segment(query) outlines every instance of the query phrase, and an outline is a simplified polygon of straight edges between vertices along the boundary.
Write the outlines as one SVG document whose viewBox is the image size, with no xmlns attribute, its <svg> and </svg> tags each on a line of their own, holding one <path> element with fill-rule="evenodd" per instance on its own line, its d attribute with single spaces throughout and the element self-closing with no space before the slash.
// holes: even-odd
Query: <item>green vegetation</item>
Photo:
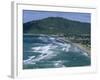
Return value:
<svg viewBox="0 0 100 80">
<path fill-rule="evenodd" d="M 90 24 L 88 23 L 84 23 L 76 21 L 74 21 L 66 19 L 59 17 L 50 17 L 40 20 L 32 21 L 25 23 L 24 24 L 24 28 L 23 29 L 24 33 L 34 33 L 37 34 L 35 33 L 44 34 L 70 34 L 68 33 L 75 34 L 90 34 Z"/>
</svg>

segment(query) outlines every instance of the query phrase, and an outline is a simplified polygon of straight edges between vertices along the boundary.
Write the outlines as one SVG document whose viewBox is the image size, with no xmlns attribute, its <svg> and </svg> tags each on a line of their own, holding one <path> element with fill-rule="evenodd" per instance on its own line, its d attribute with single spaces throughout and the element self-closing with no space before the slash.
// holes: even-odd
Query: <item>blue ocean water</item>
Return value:
<svg viewBox="0 0 100 80">
<path fill-rule="evenodd" d="M 58 37 L 51 36 L 45 35 L 24 35 L 23 38 L 23 69 L 34 69 L 38 68 L 36 69 L 43 68 L 54 68 L 69 67 L 75 67 L 86 66 L 90 66 L 91 64 L 91 60 L 87 53 L 78 47 L 74 45 L 70 42 L 66 42 L 62 40 Z"/>
</svg>

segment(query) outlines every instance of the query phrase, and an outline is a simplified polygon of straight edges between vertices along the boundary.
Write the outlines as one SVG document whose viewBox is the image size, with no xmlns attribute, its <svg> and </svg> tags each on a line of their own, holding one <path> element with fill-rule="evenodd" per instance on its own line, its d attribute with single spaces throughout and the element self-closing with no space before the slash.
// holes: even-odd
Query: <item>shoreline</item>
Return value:
<svg viewBox="0 0 100 80">
<path fill-rule="evenodd" d="M 88 56 L 91 56 L 91 52 L 90 49 L 88 49 L 82 45 L 83 44 L 73 42 L 69 40 L 67 40 L 63 38 L 64 41 L 67 42 L 68 42 L 74 45 L 75 46 L 76 46 L 87 53 Z"/>
<path fill-rule="evenodd" d="M 84 45 L 77 43 L 71 43 L 74 45 L 78 47 L 84 51 L 89 55 L 87 56 L 91 56 L 91 51 L 88 49 L 82 46 Z"/>
<path fill-rule="evenodd" d="M 60 36 L 60 37 L 57 35 L 52 35 L 50 36 L 58 38 L 58 40 L 63 40 L 64 42 L 68 42 L 76 46 L 87 53 L 89 57 L 90 55 L 91 57 L 91 50 L 90 49 L 85 47 L 85 45 L 78 43 L 72 42 L 71 40 L 65 39 L 65 38 Z M 43 36 L 44 36 L 44 35 L 45 34 L 35 34 L 25 33 L 22 35 L 26 36 L 24 35 L 30 35 L 35 36 L 33 35 L 37 36 L 35 35 Z M 49 35 L 45 35 L 46 36 L 47 36 Z"/>
</svg>

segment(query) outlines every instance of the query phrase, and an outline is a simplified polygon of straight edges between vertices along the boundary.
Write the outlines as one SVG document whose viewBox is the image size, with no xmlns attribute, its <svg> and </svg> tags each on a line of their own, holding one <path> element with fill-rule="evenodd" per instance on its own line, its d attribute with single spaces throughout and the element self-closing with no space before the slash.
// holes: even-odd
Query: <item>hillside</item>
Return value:
<svg viewBox="0 0 100 80">
<path fill-rule="evenodd" d="M 69 20 L 61 17 L 49 17 L 44 19 L 31 21 L 23 24 L 23 31 L 24 33 L 28 33 L 43 34 L 68 34 L 66 33 L 71 34 L 90 34 L 90 29 L 91 31 L 90 27 L 90 23 L 86 23 L 82 22 Z"/>
</svg>

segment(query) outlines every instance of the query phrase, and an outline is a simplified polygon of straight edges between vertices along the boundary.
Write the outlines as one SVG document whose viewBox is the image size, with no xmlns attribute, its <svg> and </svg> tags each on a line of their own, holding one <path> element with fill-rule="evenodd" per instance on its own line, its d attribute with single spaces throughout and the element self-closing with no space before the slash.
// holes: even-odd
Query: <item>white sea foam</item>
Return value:
<svg viewBox="0 0 100 80">
<path fill-rule="evenodd" d="M 88 57 L 88 53 L 85 52 L 82 54 Z"/>
<path fill-rule="evenodd" d="M 55 68 L 56 67 L 62 66 L 62 61 L 55 61 L 54 64 Z"/>
<path fill-rule="evenodd" d="M 79 48 L 75 47 L 72 47 L 72 45 L 68 43 L 63 43 L 55 41 L 55 38 L 51 37 L 48 39 L 53 40 L 51 41 L 57 45 L 51 44 L 41 46 L 33 47 L 32 48 L 32 52 L 42 53 L 36 57 L 34 56 L 29 57 L 29 59 L 25 60 L 24 59 L 24 63 L 29 64 L 34 64 L 38 61 L 43 60 L 50 59 L 56 56 L 57 56 L 57 52 L 53 51 L 56 50 L 58 48 L 59 49 L 58 52 L 61 50 L 61 51 L 70 52 L 68 51 L 72 50 L 76 52 L 79 52 L 80 51 Z M 53 64 L 56 66 L 63 66 L 64 67 L 64 65 L 62 63 L 62 61 L 57 61 Z M 44 37 L 40 37 L 38 38 L 44 41 L 46 41 L 49 40 Z M 83 54 L 87 56 L 87 53 L 85 53 Z"/>
<path fill-rule="evenodd" d="M 34 57 L 36 56 L 31 56 L 26 60 L 24 60 L 24 64 L 34 64 L 36 63 L 32 63 L 32 59 L 36 58 Z"/>
<path fill-rule="evenodd" d="M 36 47 L 32 47 L 32 50 L 35 52 L 45 53 L 48 52 L 49 48 L 50 50 L 51 45 L 49 44 L 50 45 Z"/>
<path fill-rule="evenodd" d="M 39 51 L 41 49 L 40 45 L 39 47 L 32 47 L 32 50 L 35 51 Z"/>
<path fill-rule="evenodd" d="M 32 60 L 32 62 L 40 61 L 40 60 L 52 58 L 54 55 L 51 54 L 53 53 L 48 53 L 50 54 L 43 55 L 43 54 L 38 56 L 38 57 Z"/>
<path fill-rule="evenodd" d="M 28 58 L 32 59 L 36 57 L 35 56 L 31 56 Z"/>
<path fill-rule="evenodd" d="M 55 42 L 55 38 L 51 37 L 48 39 L 53 42 Z"/>
<path fill-rule="evenodd" d="M 60 46 L 64 46 L 64 44 L 59 42 L 55 42 L 56 44 Z"/>
<path fill-rule="evenodd" d="M 69 52 L 69 51 L 71 47 L 71 45 L 69 44 L 63 44 L 62 47 L 62 51 Z"/>
<path fill-rule="evenodd" d="M 44 36 L 45 37 L 41 37 L 37 38 L 45 42 L 48 42 L 48 39 Z"/>
<path fill-rule="evenodd" d="M 56 48 L 58 46 L 54 46 L 51 44 L 48 45 L 39 47 L 34 47 L 31 49 L 35 52 L 40 52 L 41 54 L 35 58 L 33 57 L 31 57 L 24 62 L 30 63 L 32 63 L 45 59 L 49 59 L 57 55 L 58 54 L 54 54 L 54 52 L 50 49 Z"/>
<path fill-rule="evenodd" d="M 54 64 L 55 67 L 66 67 L 62 64 L 64 63 L 60 60 L 59 61 L 55 61 Z"/>
<path fill-rule="evenodd" d="M 31 56 L 27 58 L 29 59 L 25 60 L 24 59 L 24 64 L 35 64 L 40 61 L 43 60 L 41 61 L 45 61 L 51 59 L 55 57 L 57 57 L 57 55 L 62 53 L 62 51 L 67 52 L 71 51 L 76 52 L 80 52 L 80 50 L 82 54 L 83 53 L 82 55 L 88 56 L 88 54 L 84 52 L 82 52 L 80 48 L 77 47 L 72 45 L 73 44 L 63 42 L 60 40 L 56 40 L 56 38 L 45 36 L 41 36 L 43 37 L 39 37 L 37 38 L 43 41 L 48 42 L 50 41 L 52 43 L 48 44 L 50 43 L 46 44 L 41 43 L 43 42 L 39 43 L 35 43 L 35 45 L 33 44 L 35 47 L 33 47 L 32 46 L 31 51 L 28 52 L 33 52 L 34 53 L 35 52 L 40 54 L 36 56 Z M 58 60 L 60 61 L 53 61 L 53 65 L 56 67 L 67 67 L 63 65 L 65 64 L 63 63 L 67 63 L 65 60 L 65 62 L 62 60 Z M 75 61 L 77 58 L 74 58 Z M 69 64 L 69 61 L 68 62 Z"/>
<path fill-rule="evenodd" d="M 58 45 L 58 46 L 57 45 L 49 44 L 45 46 L 33 47 L 32 48 L 33 51 L 36 52 L 41 53 L 41 55 L 40 55 L 31 61 L 39 61 L 43 59 L 49 59 L 57 55 L 57 52 L 52 51 L 55 50 L 57 47 L 61 47 L 60 50 L 62 50 L 68 52 L 71 46 L 70 44 L 62 44 L 61 42 L 61 46 Z"/>
</svg>

